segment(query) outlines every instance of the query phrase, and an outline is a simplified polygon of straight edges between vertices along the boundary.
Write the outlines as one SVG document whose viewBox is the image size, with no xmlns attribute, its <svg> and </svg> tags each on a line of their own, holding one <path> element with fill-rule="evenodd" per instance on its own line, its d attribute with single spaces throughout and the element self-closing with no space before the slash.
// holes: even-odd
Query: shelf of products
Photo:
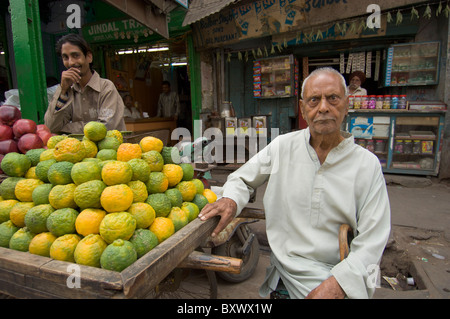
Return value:
<svg viewBox="0 0 450 319">
<path fill-rule="evenodd" d="M 440 42 L 423 42 L 421 43 L 400 44 L 389 47 L 387 55 L 386 75 L 385 86 L 406 86 L 429 85 L 438 85 L 439 70 Z"/>
<path fill-rule="evenodd" d="M 379 159 L 385 173 L 393 173 L 437 176 L 439 169 L 440 152 L 444 125 L 445 111 L 407 111 L 401 112 L 393 110 L 368 111 L 364 110 L 349 110 L 346 129 L 354 135 L 355 142 L 374 153 Z"/>
<path fill-rule="evenodd" d="M 291 55 L 278 57 L 261 59 L 254 61 L 253 70 L 253 90 L 255 98 L 273 98 L 297 96 L 298 94 L 298 61 Z"/>
</svg>

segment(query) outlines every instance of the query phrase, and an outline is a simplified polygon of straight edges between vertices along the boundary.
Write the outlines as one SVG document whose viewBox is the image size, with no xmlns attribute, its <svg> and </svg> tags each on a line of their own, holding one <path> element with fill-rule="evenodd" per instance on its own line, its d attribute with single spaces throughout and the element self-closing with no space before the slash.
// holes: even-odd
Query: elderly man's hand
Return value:
<svg viewBox="0 0 450 319">
<path fill-rule="evenodd" d="M 212 237 L 214 237 L 220 232 L 232 221 L 236 214 L 237 210 L 237 205 L 235 201 L 229 198 L 222 198 L 217 201 L 213 203 L 208 204 L 203 208 L 198 217 L 203 221 L 215 216 L 220 216 L 220 220 L 218 224 L 211 234 Z"/>
<path fill-rule="evenodd" d="M 323 281 L 320 285 L 311 291 L 306 297 L 306 299 L 341 299 L 345 298 L 345 293 L 333 275 L 327 279 Z"/>
</svg>

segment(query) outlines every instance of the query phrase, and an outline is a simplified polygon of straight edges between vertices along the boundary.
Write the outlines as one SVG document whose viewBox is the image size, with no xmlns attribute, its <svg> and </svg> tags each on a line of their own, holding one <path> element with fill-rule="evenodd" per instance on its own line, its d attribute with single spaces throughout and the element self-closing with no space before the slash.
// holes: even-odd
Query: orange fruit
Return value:
<svg viewBox="0 0 450 319">
<path fill-rule="evenodd" d="M 1 202 L 0 203 L 0 223 L 10 220 L 10 213 L 14 206 L 18 203 L 20 202 L 15 199 L 7 199 L 9 200 L 4 200 Z"/>
<path fill-rule="evenodd" d="M 117 158 L 117 154 L 116 150 L 112 149 L 102 149 L 104 150 L 99 150 L 96 156 L 96 158 L 97 158 L 103 161 L 110 160 L 116 160 Z"/>
<path fill-rule="evenodd" d="M 93 141 L 84 139 L 86 140 L 82 140 L 82 144 L 84 145 L 86 153 L 85 156 L 85 158 L 95 158 L 98 152 L 98 148 L 96 144 Z"/>
<path fill-rule="evenodd" d="M 170 213 L 172 206 L 171 201 L 168 196 L 165 195 L 165 193 L 157 193 L 149 195 L 146 201 L 147 204 L 151 205 L 154 210 L 157 217 L 165 217 Z"/>
<path fill-rule="evenodd" d="M 100 200 L 102 192 L 107 186 L 100 180 L 92 180 L 79 185 L 75 188 L 74 195 L 74 200 L 77 205 L 80 209 L 91 208 L 101 208 L 101 204 Z"/>
<path fill-rule="evenodd" d="M 33 201 L 33 197 L 32 197 L 34 189 L 40 185 L 44 184 L 44 182 L 38 179 L 31 178 L 27 178 L 21 180 L 17 182 L 16 187 L 14 191 L 14 193 L 19 201 L 24 202 L 31 202 Z"/>
<path fill-rule="evenodd" d="M 90 121 L 84 125 L 83 131 L 85 136 L 90 140 L 96 142 L 101 140 L 106 137 L 107 131 L 105 124 L 95 121 Z"/>
<path fill-rule="evenodd" d="M 139 202 L 143 202 L 147 199 L 148 195 L 147 187 L 146 187 L 145 183 L 144 183 L 140 181 L 131 181 L 127 184 L 133 192 L 133 201 L 134 203 Z"/>
<path fill-rule="evenodd" d="M 159 244 L 158 239 L 155 234 L 148 229 L 139 228 L 141 229 L 136 229 L 136 230 L 133 235 L 129 240 L 133 245 L 136 251 L 138 259 L 139 258 L 140 258 Z"/>
<path fill-rule="evenodd" d="M 20 229 L 14 225 L 11 220 L 6 221 L 0 224 L 0 247 L 3 247 L 8 248 L 9 246 L 10 240 L 15 233 Z"/>
<path fill-rule="evenodd" d="M 15 225 L 18 227 L 25 227 L 25 221 L 24 223 L 25 216 L 29 209 L 35 206 L 34 202 L 19 202 L 14 205 L 10 211 L 10 219 L 13 223 Z"/>
<path fill-rule="evenodd" d="M 108 213 L 126 211 L 131 205 L 133 203 L 134 197 L 133 191 L 130 188 L 130 187 L 124 184 L 119 184 L 117 185 L 109 186 L 104 189 L 101 195 L 100 200 L 102 206 Z"/>
<path fill-rule="evenodd" d="M 77 186 L 88 181 L 97 180 L 101 180 L 102 176 L 101 174 L 102 170 L 100 166 L 97 162 L 93 161 L 85 161 L 75 163 L 71 169 L 71 177 L 73 181 Z"/>
<path fill-rule="evenodd" d="M 77 234 L 67 234 L 57 238 L 50 247 L 50 257 L 56 260 L 66 261 L 71 262 L 75 262 L 74 256 L 74 252 L 78 244 L 81 239 Z"/>
<path fill-rule="evenodd" d="M 173 223 L 172 220 L 166 217 L 156 217 L 149 229 L 151 231 L 155 234 L 158 239 L 159 244 L 171 236 L 175 233 L 175 228 Z"/>
<path fill-rule="evenodd" d="M 114 213 L 110 213 L 105 216 L 100 224 L 100 228 L 99 229 L 101 237 L 109 244 L 110 244 L 117 239 L 121 239 L 126 240 L 130 239 L 134 232 L 136 228 L 136 219 L 130 213 L 126 212 L 118 212 Z"/>
<path fill-rule="evenodd" d="M 160 172 L 151 172 L 149 175 L 149 179 L 146 183 L 147 189 L 149 194 L 160 193 L 161 193 L 165 192 L 168 188 L 169 182 L 167 177 L 164 173 Z"/>
<path fill-rule="evenodd" d="M 120 145 L 120 143 L 116 138 L 112 137 L 105 137 L 105 138 L 98 142 L 97 145 L 98 146 L 98 150 L 111 149 L 116 151 L 116 153 Z"/>
<path fill-rule="evenodd" d="M 184 181 L 188 181 L 193 179 L 195 172 L 193 167 L 192 164 L 188 163 L 182 163 L 178 165 L 182 168 L 183 172 L 183 176 L 182 180 Z"/>
<path fill-rule="evenodd" d="M 80 241 L 77 245 L 74 252 L 74 259 L 76 263 L 96 267 L 100 267 L 100 261 L 101 255 L 107 246 L 107 244 L 99 234 L 90 234 L 80 240 Z"/>
<path fill-rule="evenodd" d="M 106 248 L 102 254 L 100 259 L 101 267 L 104 269 L 120 272 L 132 264 L 137 260 L 137 254 L 133 244 L 129 241 L 120 239 L 116 239 L 109 245 Z"/>
<path fill-rule="evenodd" d="M 203 194 L 204 189 L 204 185 L 202 181 L 199 179 L 192 179 L 191 182 L 194 183 L 195 186 L 197 190 L 197 194 Z"/>
<path fill-rule="evenodd" d="M 207 199 L 209 203 L 212 203 L 216 201 L 217 199 L 217 195 L 210 189 L 204 189 L 203 194 Z"/>
<path fill-rule="evenodd" d="M 14 233 L 10 239 L 9 244 L 9 248 L 12 249 L 20 251 L 27 252 L 29 249 L 29 245 L 31 241 L 31 239 L 36 235 L 32 233 L 25 227 L 23 227 Z"/>
<path fill-rule="evenodd" d="M 142 150 L 142 152 L 146 152 L 154 150 L 154 151 L 161 152 L 162 148 L 163 148 L 163 144 L 162 140 L 152 136 L 147 136 L 143 138 L 142 138 L 139 144 Z"/>
<path fill-rule="evenodd" d="M 29 252 L 32 254 L 40 255 L 41 256 L 50 257 L 50 248 L 53 243 L 56 239 L 57 237 L 52 234 L 53 233 L 47 232 L 42 232 L 33 237 L 30 242 L 29 247 Z"/>
<path fill-rule="evenodd" d="M 29 209 L 25 215 L 24 221 L 25 225 L 30 232 L 37 234 L 37 233 L 48 232 L 47 226 L 46 225 L 47 219 L 50 214 L 56 210 L 49 204 L 42 204 L 40 205 L 36 205 Z"/>
<path fill-rule="evenodd" d="M 180 191 L 182 195 L 183 201 L 190 202 L 192 201 L 197 193 L 197 189 L 195 185 L 192 181 L 182 181 L 176 185 L 176 188 Z"/>
<path fill-rule="evenodd" d="M 47 142 L 47 148 L 50 149 L 54 149 L 57 143 L 64 139 L 68 138 L 68 136 L 66 135 L 54 135 L 49 138 Z"/>
<path fill-rule="evenodd" d="M 143 182 L 147 182 L 149 178 L 149 174 L 151 173 L 150 165 L 144 160 L 140 158 L 138 159 L 132 159 L 127 162 L 132 168 L 133 174 L 132 179 L 130 180 L 134 181 L 138 180 Z"/>
<path fill-rule="evenodd" d="M 66 161 L 74 163 L 81 161 L 85 156 L 85 151 L 86 153 L 85 147 L 83 143 L 77 139 L 73 138 L 66 138 L 59 142 L 55 146 L 54 153 L 54 157 L 56 161 Z"/>
<path fill-rule="evenodd" d="M 35 169 L 36 171 L 36 166 L 31 166 L 33 167 L 30 167 L 24 176 L 24 178 L 31 179 L 29 178 L 34 179 L 39 179 L 36 174 Z"/>
<path fill-rule="evenodd" d="M 188 215 L 189 222 L 193 220 L 197 217 L 199 213 L 199 209 L 197 205 L 191 202 L 183 202 L 181 208 L 181 209 L 185 211 Z"/>
<path fill-rule="evenodd" d="M 140 144 L 126 143 L 121 143 L 117 150 L 117 160 L 126 162 L 132 159 L 140 159 L 142 154 L 142 151 L 139 145 Z"/>
<path fill-rule="evenodd" d="M 185 226 L 189 223 L 189 217 L 187 212 L 178 207 L 172 207 L 171 211 L 167 217 L 167 218 L 171 219 L 174 225 L 174 228 L 175 232 L 176 232 Z"/>
<path fill-rule="evenodd" d="M 204 195 L 200 194 L 196 194 L 193 199 L 192 202 L 197 205 L 200 211 L 210 202 L 208 200 Z"/>
<path fill-rule="evenodd" d="M 55 211 L 48 216 L 46 223 L 47 229 L 54 235 L 58 237 L 66 234 L 70 234 L 76 232 L 75 223 L 76 219 L 79 213 L 78 211 L 72 208 L 62 208 Z"/>
<path fill-rule="evenodd" d="M 121 132 L 117 130 L 108 130 L 106 136 L 107 137 L 114 137 L 118 140 L 120 144 L 123 143 L 123 136 Z"/>
<path fill-rule="evenodd" d="M 52 188 L 49 194 L 48 200 L 51 206 L 56 209 L 67 208 L 77 208 L 77 205 L 74 199 L 74 193 L 77 186 L 72 183 L 65 185 L 57 185 Z"/>
<path fill-rule="evenodd" d="M 48 148 L 48 149 L 41 153 L 40 156 L 40 161 L 43 161 L 51 159 L 55 159 L 54 157 L 54 153 L 55 149 L 53 148 Z"/>
<path fill-rule="evenodd" d="M 146 152 L 142 153 L 141 158 L 145 160 L 149 165 L 152 172 L 160 172 L 162 169 L 164 164 L 164 160 L 162 156 L 158 151 L 153 150 Z"/>
<path fill-rule="evenodd" d="M 183 176 L 183 170 L 179 165 L 175 164 L 165 164 L 163 167 L 162 172 L 167 176 L 168 180 L 168 185 L 169 187 L 173 187 L 179 183 L 182 180 Z"/>
<path fill-rule="evenodd" d="M 120 184 L 126 184 L 131 181 L 132 175 L 133 177 L 133 172 L 131 166 L 126 162 L 115 160 L 117 161 L 112 161 L 105 164 L 102 169 L 101 172 L 102 179 L 105 184 L 109 186 Z"/>
<path fill-rule="evenodd" d="M 103 219 L 106 215 L 105 211 L 101 209 L 88 208 L 81 211 L 77 217 L 75 222 L 76 232 L 82 236 L 86 236 L 90 234 L 99 234 L 99 230 L 100 224 Z"/>
<path fill-rule="evenodd" d="M 152 206 L 146 203 L 142 203 L 140 202 L 138 203 L 133 203 L 130 207 L 127 212 L 131 214 L 136 220 L 136 227 L 137 229 L 142 228 L 148 228 L 153 222 L 155 218 L 155 211 L 152 207 Z"/>
</svg>

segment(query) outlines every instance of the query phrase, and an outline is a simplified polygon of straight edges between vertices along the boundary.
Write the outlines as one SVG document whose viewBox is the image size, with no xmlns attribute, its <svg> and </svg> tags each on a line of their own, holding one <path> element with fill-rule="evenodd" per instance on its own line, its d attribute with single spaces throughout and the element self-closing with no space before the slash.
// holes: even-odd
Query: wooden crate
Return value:
<svg viewBox="0 0 450 319">
<path fill-rule="evenodd" d="M 203 222 L 198 219 L 194 220 L 121 272 L 117 272 L 66 262 L 0 247 L 0 292 L 18 298 L 144 298 L 174 269 L 193 251 L 207 239 L 218 222 L 218 217 Z M 80 288 L 69 288 L 68 284 L 76 273 L 67 266 L 79 266 Z"/>
</svg>

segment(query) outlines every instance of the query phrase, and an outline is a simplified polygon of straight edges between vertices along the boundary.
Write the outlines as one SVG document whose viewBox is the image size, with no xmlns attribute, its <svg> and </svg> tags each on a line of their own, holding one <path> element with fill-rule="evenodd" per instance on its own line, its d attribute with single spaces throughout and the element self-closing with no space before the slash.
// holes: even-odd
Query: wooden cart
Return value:
<svg viewBox="0 0 450 319">
<path fill-rule="evenodd" d="M 235 272 L 239 272 L 242 260 L 234 258 L 215 256 L 200 253 L 194 250 L 206 241 L 218 222 L 218 217 L 203 222 L 197 219 L 188 224 L 121 272 L 118 272 L 61 261 L 28 253 L 0 247 L 0 293 L 19 298 L 148 298 L 159 284 L 175 269 L 184 268 L 193 268 Z"/>
</svg>

